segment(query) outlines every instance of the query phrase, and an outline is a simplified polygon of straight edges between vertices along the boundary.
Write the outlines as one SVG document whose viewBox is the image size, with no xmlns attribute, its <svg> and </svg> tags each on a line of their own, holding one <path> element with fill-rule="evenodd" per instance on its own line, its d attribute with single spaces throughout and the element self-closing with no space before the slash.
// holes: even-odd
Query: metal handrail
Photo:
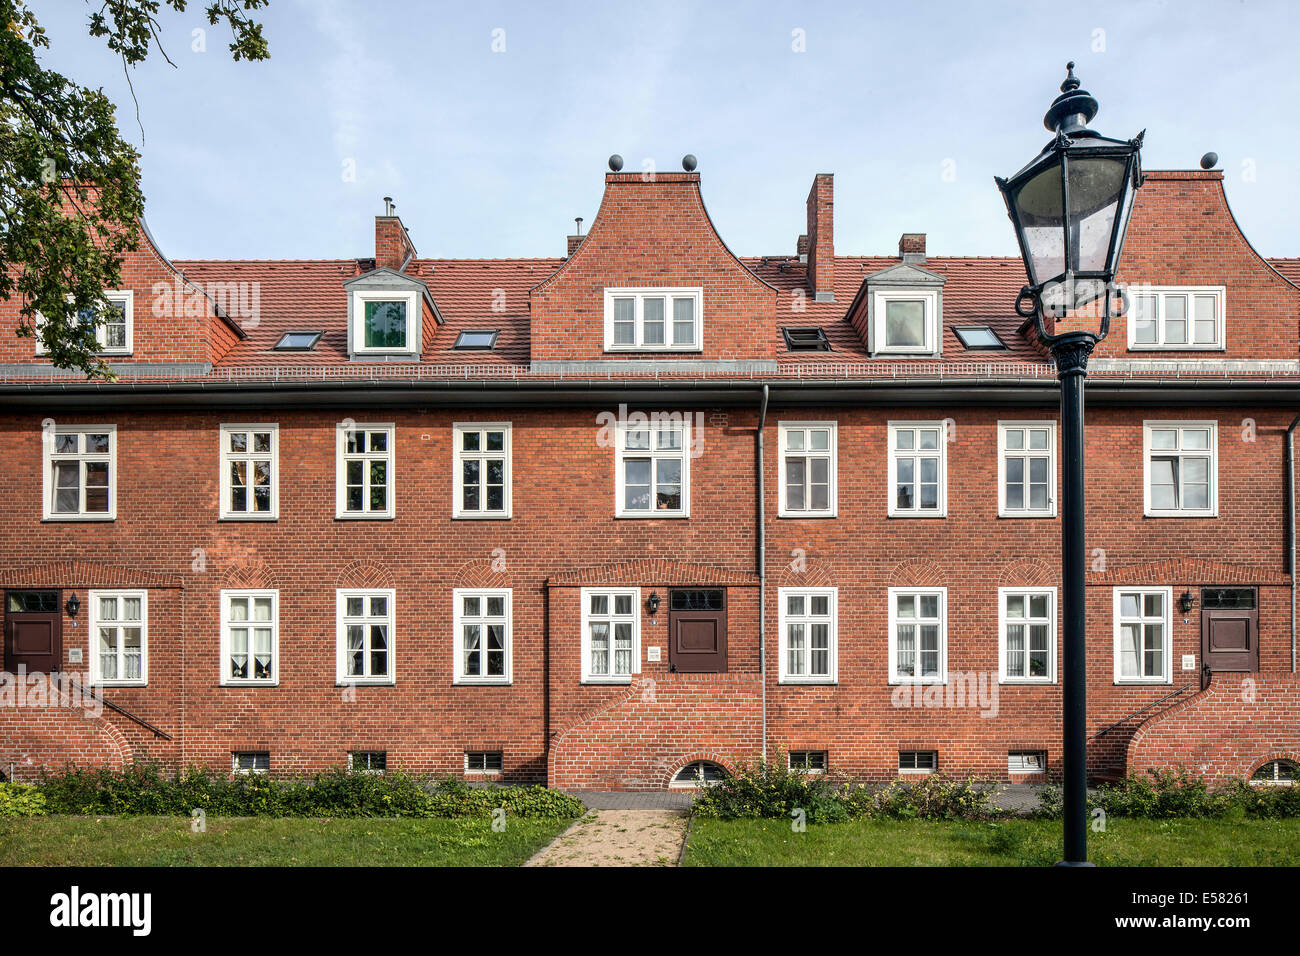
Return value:
<svg viewBox="0 0 1300 956">
<path fill-rule="evenodd" d="M 124 716 L 149 730 L 159 737 L 171 741 L 173 737 L 142 718 L 134 714 L 122 707 L 108 700 L 93 690 L 84 687 L 71 678 L 67 678 L 68 683 L 78 689 L 81 693 L 86 694 L 98 700 L 110 709 Z"/>
<path fill-rule="evenodd" d="M 1194 681 L 1149 703 L 1140 709 L 1113 723 L 1089 737 L 1089 741 L 1097 739 L 1136 716 L 1166 700 L 1179 696 L 1193 687 L 1197 686 L 1197 682 Z"/>
</svg>

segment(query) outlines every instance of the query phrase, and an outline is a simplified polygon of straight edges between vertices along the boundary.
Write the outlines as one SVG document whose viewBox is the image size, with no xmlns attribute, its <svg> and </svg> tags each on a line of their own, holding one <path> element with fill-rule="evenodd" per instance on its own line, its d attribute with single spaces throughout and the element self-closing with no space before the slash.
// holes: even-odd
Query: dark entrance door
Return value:
<svg viewBox="0 0 1300 956">
<path fill-rule="evenodd" d="M 690 673 L 725 673 L 727 668 L 726 607 L 726 591 L 722 589 L 674 589 L 669 593 L 669 670 Z"/>
<path fill-rule="evenodd" d="M 1252 588 L 1205 588 L 1202 592 L 1201 630 L 1202 636 L 1202 660 L 1208 671 L 1249 672 L 1259 671 L 1257 592 Z"/>
<path fill-rule="evenodd" d="M 30 672 L 50 673 L 60 669 L 62 654 L 60 595 L 59 591 L 10 591 L 6 593 L 4 635 L 4 670 L 15 674 L 20 666 Z"/>
</svg>

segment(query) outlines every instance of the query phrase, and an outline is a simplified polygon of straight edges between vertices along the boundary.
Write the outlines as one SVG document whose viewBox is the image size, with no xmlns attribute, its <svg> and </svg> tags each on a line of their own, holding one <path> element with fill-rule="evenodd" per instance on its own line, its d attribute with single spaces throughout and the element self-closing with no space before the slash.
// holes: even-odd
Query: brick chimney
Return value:
<svg viewBox="0 0 1300 956">
<path fill-rule="evenodd" d="M 833 174 L 823 173 L 816 176 L 808 196 L 807 205 L 808 265 L 807 271 L 808 284 L 814 295 L 814 301 L 834 301 L 833 187 Z"/>
<path fill-rule="evenodd" d="M 567 256 L 571 258 L 585 237 L 581 235 L 569 235 L 567 238 Z"/>
<path fill-rule="evenodd" d="M 899 241 L 899 257 L 904 262 L 924 262 L 926 258 L 926 233 L 903 233 Z"/>
<path fill-rule="evenodd" d="M 401 220 L 397 215 L 391 197 L 384 197 L 385 205 L 385 215 L 375 217 L 375 267 L 400 271 L 409 258 L 415 256 L 415 249 Z"/>
</svg>

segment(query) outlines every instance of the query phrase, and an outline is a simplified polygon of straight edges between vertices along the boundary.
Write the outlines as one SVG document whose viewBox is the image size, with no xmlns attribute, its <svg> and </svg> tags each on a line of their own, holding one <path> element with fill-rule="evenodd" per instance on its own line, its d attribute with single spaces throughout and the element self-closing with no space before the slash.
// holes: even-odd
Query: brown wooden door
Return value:
<svg viewBox="0 0 1300 956">
<path fill-rule="evenodd" d="M 61 669 L 62 653 L 61 624 L 62 614 L 59 608 L 59 592 L 9 592 L 6 596 L 4 655 L 4 669 L 12 673 L 23 667 L 30 673 L 49 673 Z"/>
<path fill-rule="evenodd" d="M 725 673 L 727 669 L 726 605 L 724 589 L 683 589 L 670 592 L 669 629 L 669 662 L 671 671 L 690 673 Z"/>
<path fill-rule="evenodd" d="M 1201 621 L 1203 663 L 1209 671 L 1254 672 L 1259 670 L 1258 625 L 1258 613 L 1254 589 L 1207 589 L 1203 591 Z"/>
</svg>

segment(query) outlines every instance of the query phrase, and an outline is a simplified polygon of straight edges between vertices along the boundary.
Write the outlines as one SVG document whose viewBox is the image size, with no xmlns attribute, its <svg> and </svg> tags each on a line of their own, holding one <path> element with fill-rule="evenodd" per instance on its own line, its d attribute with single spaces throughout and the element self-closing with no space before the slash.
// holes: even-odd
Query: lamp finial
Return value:
<svg viewBox="0 0 1300 956">
<path fill-rule="evenodd" d="M 1075 65 L 1074 61 L 1067 62 L 1067 76 L 1060 86 L 1061 93 L 1067 93 L 1079 88 L 1080 82 L 1073 72 Z"/>
</svg>

